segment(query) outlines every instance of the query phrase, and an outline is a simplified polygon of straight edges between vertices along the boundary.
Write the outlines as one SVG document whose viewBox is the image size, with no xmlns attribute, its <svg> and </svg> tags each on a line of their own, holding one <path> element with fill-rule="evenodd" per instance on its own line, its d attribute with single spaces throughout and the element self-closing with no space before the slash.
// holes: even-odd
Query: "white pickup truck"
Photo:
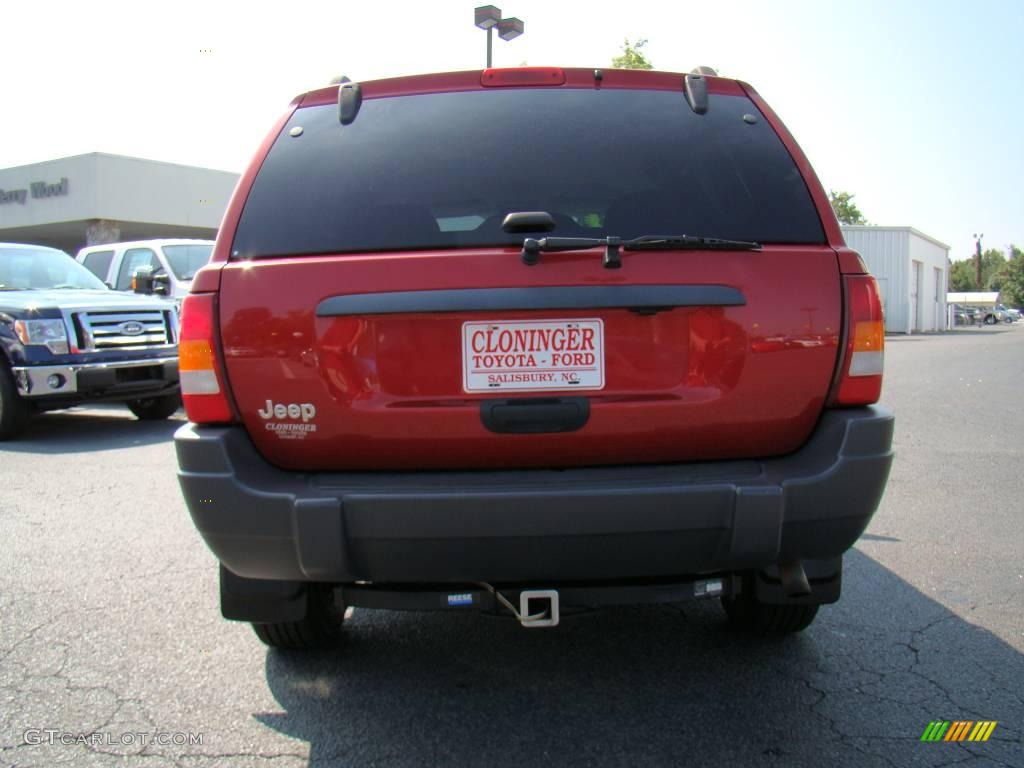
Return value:
<svg viewBox="0 0 1024 768">
<path fill-rule="evenodd" d="M 153 292 L 180 302 L 188 294 L 194 274 L 209 261 L 214 241 L 191 239 L 155 239 L 89 246 L 80 250 L 75 258 L 109 286 L 117 291 L 134 291 L 133 279 L 139 270 L 148 270 L 154 277 Z"/>
<path fill-rule="evenodd" d="M 995 310 L 1001 313 L 1001 320 L 1006 323 L 1011 323 L 1015 322 L 1021 318 L 1021 311 L 1017 309 L 1008 307 L 1002 304 L 997 304 Z"/>
</svg>

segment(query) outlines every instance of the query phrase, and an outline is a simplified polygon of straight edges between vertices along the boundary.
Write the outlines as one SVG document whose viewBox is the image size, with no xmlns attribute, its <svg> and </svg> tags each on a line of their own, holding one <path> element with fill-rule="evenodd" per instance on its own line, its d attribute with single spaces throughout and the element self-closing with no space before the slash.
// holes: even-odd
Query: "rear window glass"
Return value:
<svg viewBox="0 0 1024 768">
<path fill-rule="evenodd" d="M 176 277 L 180 280 L 191 280 L 199 269 L 208 263 L 212 252 L 213 244 L 187 244 L 167 245 L 163 246 L 163 251 Z"/>
<path fill-rule="evenodd" d="M 524 236 L 502 232 L 500 224 L 509 211 L 547 211 L 556 219 L 555 236 L 699 235 L 773 243 L 819 243 L 825 240 L 818 215 L 800 173 L 774 131 L 747 97 L 712 94 L 706 115 L 694 114 L 681 92 L 623 90 L 519 89 L 406 96 L 366 100 L 353 124 L 341 126 L 335 105 L 298 109 L 265 159 L 245 206 L 232 246 L 234 258 L 333 252 L 521 244 Z"/>
<path fill-rule="evenodd" d="M 85 267 L 102 280 L 106 279 L 114 254 L 113 250 L 91 252 L 86 255 L 83 262 Z"/>
</svg>

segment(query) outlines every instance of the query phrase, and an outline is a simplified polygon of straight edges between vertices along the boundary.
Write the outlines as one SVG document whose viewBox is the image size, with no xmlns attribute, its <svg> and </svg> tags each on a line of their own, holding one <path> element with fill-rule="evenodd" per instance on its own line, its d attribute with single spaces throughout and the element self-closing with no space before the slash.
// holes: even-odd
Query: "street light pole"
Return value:
<svg viewBox="0 0 1024 768">
<path fill-rule="evenodd" d="M 487 32 L 486 63 L 487 68 L 492 68 L 492 31 L 494 27 L 498 28 L 499 37 L 507 42 L 524 33 L 524 22 L 517 18 L 502 19 L 501 9 L 489 5 L 475 8 L 474 13 L 475 25 Z"/>
<path fill-rule="evenodd" d="M 975 234 L 976 242 L 975 268 L 976 270 L 976 287 L 978 291 L 982 291 L 982 252 L 981 241 L 984 235 L 982 234 Z"/>
</svg>

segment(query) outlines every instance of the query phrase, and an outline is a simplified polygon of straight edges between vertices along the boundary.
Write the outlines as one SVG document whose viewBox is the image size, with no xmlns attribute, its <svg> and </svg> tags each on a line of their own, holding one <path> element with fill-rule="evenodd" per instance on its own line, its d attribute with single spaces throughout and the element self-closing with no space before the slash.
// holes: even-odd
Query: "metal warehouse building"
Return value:
<svg viewBox="0 0 1024 768">
<path fill-rule="evenodd" d="M 101 153 L 91 153 L 0 170 L 0 242 L 15 242 L 51 245 L 72 254 L 85 245 L 164 237 L 214 238 L 238 177 L 236 173 Z"/>
<path fill-rule="evenodd" d="M 857 226 L 843 224 L 842 229 L 847 245 L 860 253 L 869 269 L 878 281 L 885 313 L 885 330 L 889 333 L 908 333 L 946 329 L 946 298 L 949 246 L 911 227 Z"/>
</svg>

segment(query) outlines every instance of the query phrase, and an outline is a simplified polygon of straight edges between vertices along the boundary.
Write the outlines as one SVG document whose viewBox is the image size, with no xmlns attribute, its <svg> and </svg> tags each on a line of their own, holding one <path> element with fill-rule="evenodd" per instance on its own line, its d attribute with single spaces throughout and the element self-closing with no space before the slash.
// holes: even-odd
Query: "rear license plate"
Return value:
<svg viewBox="0 0 1024 768">
<path fill-rule="evenodd" d="M 598 390 L 604 387 L 604 353 L 603 322 L 599 319 L 566 319 L 533 321 L 477 321 L 464 323 L 462 329 L 463 388 L 465 392 L 583 390 Z"/>
</svg>

